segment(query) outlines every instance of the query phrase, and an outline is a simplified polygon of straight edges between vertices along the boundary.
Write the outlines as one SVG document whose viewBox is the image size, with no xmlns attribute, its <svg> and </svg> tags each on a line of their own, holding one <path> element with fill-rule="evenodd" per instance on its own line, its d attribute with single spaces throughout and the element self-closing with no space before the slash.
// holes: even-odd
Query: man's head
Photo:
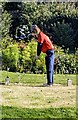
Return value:
<svg viewBox="0 0 78 120">
<path fill-rule="evenodd" d="M 36 25 L 32 25 L 31 28 L 31 33 L 35 35 L 38 35 L 40 31 L 39 27 Z"/>
<path fill-rule="evenodd" d="M 31 28 L 31 33 L 35 33 L 36 31 L 36 29 L 37 25 L 32 25 Z"/>
</svg>

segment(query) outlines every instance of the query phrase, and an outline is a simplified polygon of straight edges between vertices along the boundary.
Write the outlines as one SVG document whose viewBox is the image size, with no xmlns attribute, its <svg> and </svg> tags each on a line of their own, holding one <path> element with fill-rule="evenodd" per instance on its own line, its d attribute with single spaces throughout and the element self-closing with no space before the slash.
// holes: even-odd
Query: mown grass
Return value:
<svg viewBox="0 0 78 120">
<path fill-rule="evenodd" d="M 36 108 L 31 109 L 27 108 L 20 108 L 5 106 L 3 106 L 2 109 L 2 118 L 74 118 L 72 119 L 76 118 L 76 108 L 48 108 L 44 109 Z"/>
<path fill-rule="evenodd" d="M 59 118 L 61 118 L 58 120 L 61 120 L 63 118 L 65 119 L 63 120 L 67 120 L 68 117 L 70 119 L 68 120 L 72 119 L 70 120 L 76 120 L 76 113 L 77 115 L 76 107 L 68 107 L 52 108 L 53 107 L 47 108 L 25 108 L 10 106 L 2 106 L 2 116 L 3 120 L 5 118 L 21 118 L 21 119 L 22 120 L 22 118 L 28 118 L 27 119 L 27 120 L 31 118 L 33 120 L 33 118 L 37 118 L 37 119 L 38 120 L 38 118 L 43 118 L 46 120 L 46 119 L 55 118 L 57 120 Z M 9 72 L 8 73 L 5 71 L 0 71 L 0 83 L 5 83 L 5 79 L 7 75 L 10 77 L 10 83 L 21 83 L 32 86 L 33 85 L 39 85 L 43 84 L 46 80 L 44 79 L 44 75 L 42 74 L 26 74 L 20 73 L 20 74 L 19 76 L 19 73 L 15 73 Z M 58 75 L 54 75 L 54 84 L 58 84 L 67 85 L 67 79 L 71 79 L 74 86 L 75 84 L 76 86 L 76 75 L 72 75 L 66 74 L 64 75 L 60 74 L 56 74 Z M 20 76 L 20 78 L 18 77 Z M 8 85 L 7 87 L 9 87 Z"/>
<path fill-rule="evenodd" d="M 1 78 L 0 82 L 5 82 L 5 79 L 7 75 L 8 75 L 10 79 L 10 83 L 20 83 L 18 82 L 30 85 L 34 85 L 46 83 L 44 82 L 48 81 L 44 78 L 44 74 L 32 74 L 18 73 L 8 72 L 4 71 L 0 71 L 1 76 L 0 74 Z M 76 75 L 72 74 L 62 74 L 64 75 L 60 74 L 55 74 L 54 77 L 54 84 L 60 84 L 67 85 L 67 79 L 71 79 L 74 86 L 76 83 Z"/>
</svg>

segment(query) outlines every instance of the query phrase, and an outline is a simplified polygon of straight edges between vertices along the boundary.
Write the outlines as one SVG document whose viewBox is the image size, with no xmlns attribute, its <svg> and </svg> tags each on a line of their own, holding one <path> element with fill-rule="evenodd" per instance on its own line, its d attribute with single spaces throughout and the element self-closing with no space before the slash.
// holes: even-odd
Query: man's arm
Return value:
<svg viewBox="0 0 78 120">
<path fill-rule="evenodd" d="M 38 42 L 37 51 L 37 56 L 39 56 L 41 54 L 42 44 L 43 43 Z"/>
<path fill-rule="evenodd" d="M 41 54 L 42 44 L 43 43 L 38 42 L 37 51 L 37 57 L 36 55 L 35 60 L 37 60 L 38 59 L 40 54 Z"/>
</svg>

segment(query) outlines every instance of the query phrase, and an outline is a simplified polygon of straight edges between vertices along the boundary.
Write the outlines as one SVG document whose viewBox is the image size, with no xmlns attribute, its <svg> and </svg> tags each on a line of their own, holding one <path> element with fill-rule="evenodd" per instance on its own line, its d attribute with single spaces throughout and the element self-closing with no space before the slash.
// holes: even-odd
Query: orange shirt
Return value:
<svg viewBox="0 0 78 120">
<path fill-rule="evenodd" d="M 47 35 L 45 35 L 41 30 L 38 36 L 38 42 L 43 44 L 42 47 L 41 51 L 44 53 L 46 53 L 47 50 L 54 50 L 54 47 L 51 41 Z"/>
</svg>

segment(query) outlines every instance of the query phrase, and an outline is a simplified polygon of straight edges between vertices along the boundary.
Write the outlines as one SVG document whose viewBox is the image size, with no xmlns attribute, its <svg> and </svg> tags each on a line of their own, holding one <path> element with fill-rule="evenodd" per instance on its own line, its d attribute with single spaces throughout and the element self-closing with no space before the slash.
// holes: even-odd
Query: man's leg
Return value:
<svg viewBox="0 0 78 120">
<path fill-rule="evenodd" d="M 52 56 L 47 56 L 46 59 L 46 63 L 47 75 L 47 80 L 48 80 L 47 84 L 50 84 L 48 85 L 53 84 L 53 80 L 54 68 L 54 54 L 50 55 Z"/>
<path fill-rule="evenodd" d="M 51 68 L 52 80 L 52 85 L 54 81 L 54 54 L 53 54 L 51 59 L 51 63 L 52 67 L 51 65 L 52 68 Z"/>
<path fill-rule="evenodd" d="M 48 57 L 46 55 L 45 60 L 46 67 L 47 77 L 47 85 L 48 83 Z"/>
</svg>

